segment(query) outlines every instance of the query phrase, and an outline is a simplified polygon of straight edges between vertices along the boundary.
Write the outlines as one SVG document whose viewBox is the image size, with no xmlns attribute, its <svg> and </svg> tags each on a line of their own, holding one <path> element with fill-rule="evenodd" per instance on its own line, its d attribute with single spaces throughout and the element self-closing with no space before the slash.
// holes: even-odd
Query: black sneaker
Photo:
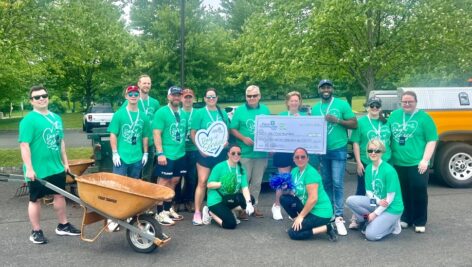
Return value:
<svg viewBox="0 0 472 267">
<path fill-rule="evenodd" d="M 29 238 L 29 240 L 35 244 L 45 244 L 49 241 L 44 237 L 43 232 L 42 230 L 35 231 L 33 229 Z"/>
<path fill-rule="evenodd" d="M 337 241 L 337 236 L 336 232 L 335 227 L 332 222 L 327 225 L 327 234 L 329 238 L 330 241 L 335 242 Z"/>
<path fill-rule="evenodd" d="M 80 230 L 75 228 L 72 224 L 68 223 L 64 224 L 58 224 L 58 225 L 55 231 L 57 235 L 63 236 L 67 235 L 72 236 L 76 236 L 80 235 L 81 231 Z"/>
</svg>

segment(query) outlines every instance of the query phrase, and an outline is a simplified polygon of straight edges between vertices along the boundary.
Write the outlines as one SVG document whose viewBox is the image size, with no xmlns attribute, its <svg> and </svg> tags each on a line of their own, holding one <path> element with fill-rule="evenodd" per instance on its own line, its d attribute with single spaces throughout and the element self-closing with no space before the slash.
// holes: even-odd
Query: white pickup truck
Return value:
<svg viewBox="0 0 472 267">
<path fill-rule="evenodd" d="M 113 109 L 111 105 L 103 104 L 94 104 L 89 110 L 88 112 L 84 114 L 83 121 L 83 131 L 88 132 L 86 133 L 91 133 L 93 128 L 108 127 L 109 123 L 110 123 L 114 113 Z"/>
</svg>

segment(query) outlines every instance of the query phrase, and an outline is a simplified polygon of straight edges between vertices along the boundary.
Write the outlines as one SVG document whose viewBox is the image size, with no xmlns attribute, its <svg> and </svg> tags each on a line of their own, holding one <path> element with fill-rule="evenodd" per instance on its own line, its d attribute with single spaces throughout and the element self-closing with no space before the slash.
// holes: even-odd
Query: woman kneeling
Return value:
<svg viewBox="0 0 472 267">
<path fill-rule="evenodd" d="M 291 172 L 292 180 L 294 187 L 294 192 L 284 192 L 280 199 L 280 203 L 289 216 L 294 219 L 292 226 L 288 231 L 290 238 L 294 240 L 300 240 L 312 238 L 315 234 L 327 233 L 331 241 L 337 241 L 337 236 L 334 227 L 330 222 L 333 212 L 331 204 L 327 194 L 324 189 L 322 182 L 321 177 L 315 168 L 308 164 L 308 153 L 303 147 L 295 149 L 293 158 L 296 166 Z"/>
<path fill-rule="evenodd" d="M 209 224 L 212 219 L 223 228 L 228 229 L 232 229 L 236 228 L 237 222 L 236 218 L 232 210 L 238 207 L 244 209 L 247 214 L 251 215 L 254 211 L 253 203 L 254 199 L 249 193 L 248 184 L 245 171 L 240 162 L 241 154 L 241 148 L 236 145 L 231 145 L 228 151 L 228 160 L 222 162 L 216 165 L 211 172 L 207 185 L 208 190 L 207 195 L 207 204 L 202 211 L 202 220 L 204 224 Z"/>
<path fill-rule="evenodd" d="M 401 233 L 400 218 L 404 208 L 398 176 L 394 168 L 386 162 L 382 162 L 382 156 L 385 151 L 385 146 L 378 138 L 368 141 L 367 153 L 372 163 L 365 168 L 365 176 L 366 196 L 350 196 L 347 200 L 347 205 L 352 211 L 357 218 L 359 225 L 368 240 L 373 241 L 379 240 L 392 233 L 397 234 Z"/>
</svg>

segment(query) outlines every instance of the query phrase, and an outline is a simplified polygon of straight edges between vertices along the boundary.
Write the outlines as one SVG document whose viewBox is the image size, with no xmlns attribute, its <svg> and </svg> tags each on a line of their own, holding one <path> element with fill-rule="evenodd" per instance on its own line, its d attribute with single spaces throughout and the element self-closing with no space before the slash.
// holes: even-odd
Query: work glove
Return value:
<svg viewBox="0 0 472 267">
<path fill-rule="evenodd" d="M 245 211 L 249 216 L 254 213 L 254 208 L 251 202 L 247 202 L 246 205 L 246 207 Z"/>
<path fill-rule="evenodd" d="M 118 152 L 113 152 L 112 157 L 113 163 L 115 167 L 117 167 L 121 166 L 121 160 L 119 155 Z"/>
<path fill-rule="evenodd" d="M 142 165 L 145 166 L 148 160 L 148 153 L 144 153 L 142 159 Z"/>
</svg>

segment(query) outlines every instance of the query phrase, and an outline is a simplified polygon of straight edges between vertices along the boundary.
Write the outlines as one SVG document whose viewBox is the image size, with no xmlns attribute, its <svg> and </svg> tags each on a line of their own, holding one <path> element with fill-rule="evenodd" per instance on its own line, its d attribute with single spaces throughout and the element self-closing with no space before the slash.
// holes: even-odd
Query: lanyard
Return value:
<svg viewBox="0 0 472 267">
<path fill-rule="evenodd" d="M 379 163 L 376 169 L 374 171 L 374 165 L 372 165 L 372 181 L 371 179 L 372 193 L 373 191 L 375 195 L 375 181 L 377 178 L 380 167 L 383 161 L 382 160 L 381 158 L 379 161 Z"/>
<path fill-rule="evenodd" d="M 372 128 L 375 132 L 378 138 L 380 139 L 381 135 L 381 125 L 380 121 L 377 120 L 378 124 L 378 129 L 376 129 L 371 120 L 370 116 L 368 114 L 367 116 L 368 120 Z"/>
<path fill-rule="evenodd" d="M 295 178 L 295 185 L 299 185 L 298 184 L 301 180 L 302 176 L 303 178 L 304 172 L 305 172 L 307 167 L 305 167 L 305 169 L 300 173 L 300 171 L 298 172 L 299 176 L 298 174 Z"/>
<path fill-rule="evenodd" d="M 332 104 L 334 100 L 334 97 L 332 97 L 330 102 L 326 110 L 326 115 L 329 114 L 329 111 Z M 320 112 L 322 116 L 326 116 L 325 115 L 322 110 L 322 101 L 320 107 Z"/>
<path fill-rule="evenodd" d="M 58 127 L 57 122 L 54 118 L 54 115 L 52 115 L 53 120 L 51 120 L 48 116 L 49 114 L 53 114 L 52 113 L 48 111 L 48 114 L 45 115 L 40 113 L 39 111 L 35 110 L 33 110 L 39 114 L 41 114 L 54 128 L 54 129 L 58 130 Z"/>
<path fill-rule="evenodd" d="M 169 107 L 170 112 L 173 116 L 175 120 L 176 124 L 176 127 L 179 128 L 180 120 L 178 121 L 174 112 L 170 106 L 170 104 L 168 104 L 168 109 Z M 180 107 L 177 112 L 179 116 L 179 118 L 181 118 L 180 113 Z"/>
<path fill-rule="evenodd" d="M 406 127 L 409 121 L 413 118 L 417 111 L 416 108 L 413 113 L 412 112 L 410 119 L 409 117 L 408 121 L 405 122 L 405 113 L 403 110 L 403 131 L 407 130 L 406 129 Z"/>
<path fill-rule="evenodd" d="M 129 112 L 128 108 L 126 108 L 127 113 L 131 123 L 131 129 L 135 129 L 134 128 L 137 123 L 139 119 L 139 108 L 137 111 L 137 115 L 135 120 L 134 123 L 130 114 L 130 110 Z"/>
<path fill-rule="evenodd" d="M 212 122 L 216 122 L 215 121 L 211 115 L 210 111 L 209 110 L 207 105 L 205 108 L 207 112 L 207 113 L 210 118 Z M 217 113 L 216 120 L 217 121 L 219 121 L 219 117 Z"/>
<path fill-rule="evenodd" d="M 143 100 L 142 99 L 142 98 L 139 99 L 144 111 L 145 111 L 145 114 L 148 115 L 148 111 L 150 104 L 150 99 L 148 95 L 147 104 L 148 105 L 145 105 Z"/>
<path fill-rule="evenodd" d="M 298 116 L 299 112 L 295 113 L 291 115 L 290 111 L 288 109 L 287 114 L 288 117 L 293 116 Z"/>
<path fill-rule="evenodd" d="M 241 182 L 240 174 L 239 174 L 237 166 L 235 167 L 237 182 L 239 185 Z M 229 163 L 229 160 L 227 160 L 227 165 L 230 172 L 231 173 L 232 173 L 232 169 Z"/>
</svg>

